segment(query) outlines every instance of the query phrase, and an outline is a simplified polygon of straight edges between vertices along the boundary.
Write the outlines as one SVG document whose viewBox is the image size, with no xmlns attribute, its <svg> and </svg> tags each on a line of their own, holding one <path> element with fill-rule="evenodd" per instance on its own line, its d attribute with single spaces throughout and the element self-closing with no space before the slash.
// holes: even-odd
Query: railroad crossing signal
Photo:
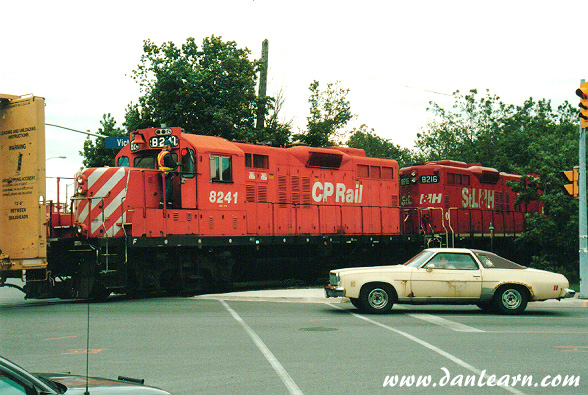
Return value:
<svg viewBox="0 0 588 395">
<path fill-rule="evenodd" d="M 579 85 L 581 87 L 576 90 L 576 95 L 580 97 L 581 99 L 579 106 L 581 110 L 580 109 L 581 128 L 588 128 L 588 82 L 584 82 Z"/>
<path fill-rule="evenodd" d="M 570 195 L 577 198 L 579 190 L 578 187 L 578 167 L 574 167 L 574 169 L 569 171 L 565 171 L 563 172 L 567 180 L 571 182 L 571 184 L 565 184 L 564 187 L 569 195 Z"/>
</svg>

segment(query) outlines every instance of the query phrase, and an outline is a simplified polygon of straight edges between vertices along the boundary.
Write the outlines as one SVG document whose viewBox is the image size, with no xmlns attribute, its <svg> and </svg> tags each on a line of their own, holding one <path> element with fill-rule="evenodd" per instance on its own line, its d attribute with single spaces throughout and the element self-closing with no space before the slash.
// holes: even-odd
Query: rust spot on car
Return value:
<svg viewBox="0 0 588 395">
<path fill-rule="evenodd" d="M 407 280 L 404 280 L 400 281 L 400 282 L 402 289 L 402 293 L 404 296 L 407 292 Z"/>
<path fill-rule="evenodd" d="M 408 297 L 412 297 L 410 298 L 414 297 L 414 293 L 412 291 L 411 293 L 406 296 Z"/>
<path fill-rule="evenodd" d="M 454 294 L 450 296 L 460 296 L 464 290 L 466 286 L 466 283 L 462 281 L 448 281 L 447 283 L 450 289 L 453 293 Z"/>
<path fill-rule="evenodd" d="M 535 297 L 535 294 L 532 287 L 526 284 L 521 282 L 511 281 L 507 281 L 499 283 L 495 286 L 495 290 L 499 288 L 500 286 L 508 284 L 513 284 L 520 285 L 528 289 L 531 296 L 531 298 Z"/>
</svg>

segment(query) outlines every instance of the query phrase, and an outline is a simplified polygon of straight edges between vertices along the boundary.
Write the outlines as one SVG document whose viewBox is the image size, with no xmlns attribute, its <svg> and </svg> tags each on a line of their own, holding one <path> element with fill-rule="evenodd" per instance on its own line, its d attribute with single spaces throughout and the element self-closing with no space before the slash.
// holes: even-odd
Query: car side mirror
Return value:
<svg viewBox="0 0 588 395">
<path fill-rule="evenodd" d="M 427 264 L 426 271 L 428 272 L 432 272 L 435 267 L 435 265 L 433 264 L 429 264 L 428 266 Z"/>
</svg>

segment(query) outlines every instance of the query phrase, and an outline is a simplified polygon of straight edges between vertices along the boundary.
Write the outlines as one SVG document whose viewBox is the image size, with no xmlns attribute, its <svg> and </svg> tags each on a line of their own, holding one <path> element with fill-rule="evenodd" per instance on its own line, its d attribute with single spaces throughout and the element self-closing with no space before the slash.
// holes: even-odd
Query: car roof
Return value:
<svg viewBox="0 0 588 395">
<path fill-rule="evenodd" d="M 482 252 L 483 253 L 488 253 L 485 251 L 462 248 L 428 248 L 424 250 L 426 251 L 437 252 L 444 252 L 463 253 L 467 253 L 471 252 L 478 253 Z"/>
</svg>

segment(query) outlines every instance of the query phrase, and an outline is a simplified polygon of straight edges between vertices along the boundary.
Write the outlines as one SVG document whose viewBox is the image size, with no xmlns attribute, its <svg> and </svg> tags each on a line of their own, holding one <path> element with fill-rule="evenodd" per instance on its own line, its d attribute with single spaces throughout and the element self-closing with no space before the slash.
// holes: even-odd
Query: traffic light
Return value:
<svg viewBox="0 0 588 395">
<path fill-rule="evenodd" d="M 579 192 L 578 187 L 578 167 L 574 167 L 574 169 L 569 171 L 565 171 L 563 172 L 567 180 L 571 182 L 571 184 L 565 184 L 564 187 L 569 195 L 574 196 L 572 197 L 577 197 Z"/>
<path fill-rule="evenodd" d="M 588 82 L 580 83 L 580 87 L 576 91 L 576 95 L 580 97 L 581 99 L 579 106 L 582 109 L 580 110 L 581 126 L 583 128 L 588 128 Z"/>
</svg>

